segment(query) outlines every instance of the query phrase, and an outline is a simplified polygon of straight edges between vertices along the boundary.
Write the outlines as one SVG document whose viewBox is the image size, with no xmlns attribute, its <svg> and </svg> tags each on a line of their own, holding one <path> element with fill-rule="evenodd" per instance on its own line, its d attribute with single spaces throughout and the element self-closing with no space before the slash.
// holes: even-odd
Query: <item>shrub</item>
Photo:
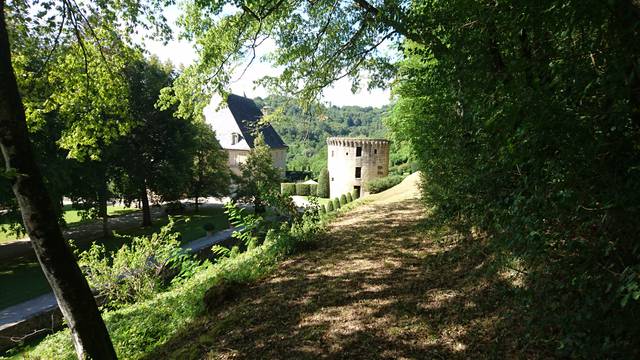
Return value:
<svg viewBox="0 0 640 360">
<path fill-rule="evenodd" d="M 327 212 L 331 212 L 335 210 L 333 204 L 332 200 L 331 202 L 330 200 L 327 204 Z"/>
<path fill-rule="evenodd" d="M 392 175 L 386 177 L 374 179 L 366 183 L 366 186 L 369 192 L 372 194 L 378 193 L 388 189 L 400 183 L 405 177 L 398 175 Z"/>
<path fill-rule="evenodd" d="M 348 204 L 349 203 L 353 201 L 353 198 L 351 193 L 347 193 L 346 196 Z"/>
<path fill-rule="evenodd" d="M 294 195 L 296 194 L 296 190 L 295 183 L 281 183 L 281 194 L 285 196 L 289 196 Z"/>
<path fill-rule="evenodd" d="M 340 202 L 338 198 L 334 198 L 332 202 L 333 202 L 333 205 L 336 210 L 340 208 L 341 207 Z"/>
<path fill-rule="evenodd" d="M 319 180 L 318 178 L 317 196 L 321 198 L 329 198 L 330 194 L 330 188 L 329 175 L 328 171 L 325 167 L 320 173 Z"/>
<path fill-rule="evenodd" d="M 185 209 L 184 205 L 180 202 L 179 201 L 176 201 L 168 203 L 165 206 L 165 212 L 169 215 L 174 215 L 183 214 L 185 210 Z"/>
<path fill-rule="evenodd" d="M 339 199 L 339 200 L 341 207 L 347 204 L 347 199 L 345 195 L 343 194 L 342 194 Z"/>
<path fill-rule="evenodd" d="M 326 214 L 327 211 L 325 205 L 321 205 L 319 208 L 319 213 L 323 215 Z"/>
<path fill-rule="evenodd" d="M 352 198 L 355 200 L 359 198 L 359 190 L 358 192 L 355 188 L 353 191 L 352 189 Z"/>
<path fill-rule="evenodd" d="M 91 287 L 97 290 L 98 294 L 105 297 L 109 306 L 114 307 L 148 298 L 162 289 L 169 278 L 179 273 L 181 268 L 186 270 L 191 265 L 196 266 L 195 262 L 187 254 L 183 254 L 178 240 L 181 234 L 173 231 L 173 222 L 170 218 L 169 224 L 161 228 L 160 232 L 147 236 L 135 237 L 117 236 L 125 239 L 131 244 L 125 244 L 115 252 L 107 252 L 104 245 L 95 243 L 88 250 L 78 254 L 78 262 L 84 273 Z M 188 266 L 182 262 L 194 263 Z"/>
<path fill-rule="evenodd" d="M 317 196 L 318 192 L 318 184 L 309 184 L 309 195 L 312 196 Z"/>
<path fill-rule="evenodd" d="M 295 184 L 295 189 L 296 195 L 303 196 L 309 196 L 310 194 L 310 184 L 298 183 Z"/>
</svg>

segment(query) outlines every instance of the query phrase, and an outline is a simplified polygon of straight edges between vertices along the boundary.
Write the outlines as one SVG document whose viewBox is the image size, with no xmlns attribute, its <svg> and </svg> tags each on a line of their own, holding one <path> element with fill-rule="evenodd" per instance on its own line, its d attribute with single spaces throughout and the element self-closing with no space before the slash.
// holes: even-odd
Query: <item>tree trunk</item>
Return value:
<svg viewBox="0 0 640 360">
<path fill-rule="evenodd" d="M 0 147 L 5 160 L 7 174 L 12 176 L 12 189 L 20 206 L 22 217 L 33 247 L 45 275 L 53 290 L 61 310 L 70 329 L 77 356 L 81 358 L 104 359 L 116 359 L 116 354 L 92 293 L 61 231 L 55 215 L 54 205 L 44 186 L 44 182 L 33 155 L 31 144 L 29 140 L 24 109 L 11 63 L 11 57 L 7 29 L 4 17 L 5 0 L 0 0 L 0 58 L 0 78 L 2 82 L 0 89 Z"/>
<path fill-rule="evenodd" d="M 198 213 L 199 211 L 199 197 L 197 193 L 195 195 L 195 212 Z"/>
<path fill-rule="evenodd" d="M 102 176 L 100 186 L 98 197 L 99 207 L 98 212 L 99 216 L 102 220 L 102 225 L 103 237 L 106 238 L 112 237 L 108 227 L 108 205 L 107 203 L 108 199 L 107 176 L 106 164 L 102 163 L 100 167 L 101 175 Z"/>
<path fill-rule="evenodd" d="M 146 185 L 146 181 L 143 180 L 140 197 L 140 200 L 142 204 L 142 212 L 143 218 L 142 225 L 143 227 L 147 227 L 152 225 L 152 221 L 150 211 L 149 201 L 148 199 Z"/>
</svg>

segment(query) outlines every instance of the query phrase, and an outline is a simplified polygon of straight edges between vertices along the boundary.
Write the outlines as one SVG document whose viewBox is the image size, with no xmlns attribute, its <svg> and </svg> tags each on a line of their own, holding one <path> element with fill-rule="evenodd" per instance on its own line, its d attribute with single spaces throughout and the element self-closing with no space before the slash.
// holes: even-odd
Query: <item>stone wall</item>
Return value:
<svg viewBox="0 0 640 360">
<path fill-rule="evenodd" d="M 367 195 L 366 182 L 373 179 L 387 176 L 389 169 L 389 149 L 390 141 L 383 139 L 349 138 L 332 137 L 327 139 L 328 151 L 328 166 L 330 181 L 330 194 L 331 198 L 337 197 L 352 191 L 359 186 L 361 195 Z"/>
</svg>

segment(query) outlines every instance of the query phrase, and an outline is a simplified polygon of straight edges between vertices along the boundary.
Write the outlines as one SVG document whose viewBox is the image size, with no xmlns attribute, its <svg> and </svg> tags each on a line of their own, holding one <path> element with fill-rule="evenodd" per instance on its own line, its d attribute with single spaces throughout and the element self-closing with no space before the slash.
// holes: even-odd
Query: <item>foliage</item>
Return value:
<svg viewBox="0 0 640 360">
<path fill-rule="evenodd" d="M 327 213 L 327 208 L 324 204 L 320 206 L 319 211 L 320 215 L 323 215 Z"/>
<path fill-rule="evenodd" d="M 316 184 L 309 184 L 309 195 L 314 197 L 317 196 L 318 190 L 318 185 Z"/>
<path fill-rule="evenodd" d="M 359 198 L 360 197 L 360 193 L 355 189 L 353 190 L 352 191 L 352 198 L 355 200 Z"/>
<path fill-rule="evenodd" d="M 445 3 L 432 2 L 411 6 L 411 16 L 417 18 L 415 33 L 422 36 L 407 41 L 395 91 L 399 99 L 388 122 L 397 137 L 410 142 L 423 176 L 424 199 L 433 209 L 433 218 L 458 227 L 464 232 L 489 238 L 500 265 L 515 262 L 526 276 L 527 291 L 522 300 L 542 308 L 530 333 L 558 346 L 558 356 L 637 358 L 640 327 L 629 319 L 640 317 L 640 303 L 635 294 L 640 283 L 636 276 L 640 255 L 635 235 L 640 231 L 640 181 L 637 173 L 640 162 L 640 91 L 640 46 L 639 42 L 640 8 L 630 2 L 585 3 L 577 1 L 523 2 L 515 4 L 453 1 Z"/>
<path fill-rule="evenodd" d="M 295 183 L 282 183 L 280 184 L 281 188 L 281 194 L 287 196 L 296 195 L 296 190 Z"/>
<path fill-rule="evenodd" d="M 339 197 L 338 199 L 337 197 L 332 200 L 333 206 L 335 210 L 339 209 L 341 206 L 339 199 Z"/>
<path fill-rule="evenodd" d="M 307 196 L 311 195 L 310 190 L 310 184 L 298 183 L 295 184 L 296 191 L 296 195 L 303 196 Z"/>
<path fill-rule="evenodd" d="M 330 194 L 330 190 L 329 175 L 328 169 L 326 167 L 321 170 L 318 180 L 318 189 L 317 196 L 320 198 L 329 198 Z"/>
<path fill-rule="evenodd" d="M 277 192 L 281 178 L 280 171 L 273 166 L 270 148 L 266 144 L 261 133 L 255 138 L 254 147 L 249 153 L 245 162 L 240 164 L 241 176 L 239 179 L 235 199 L 254 203 L 256 212 L 264 212 L 264 206 L 262 198 L 268 193 Z"/>
<path fill-rule="evenodd" d="M 382 178 L 378 178 L 368 181 L 365 185 L 369 192 L 372 194 L 378 193 L 388 189 L 400 183 L 405 177 L 401 175 L 390 175 Z"/>
<path fill-rule="evenodd" d="M 181 253 L 179 238 L 180 234 L 173 230 L 174 223 L 171 219 L 169 224 L 161 228 L 160 232 L 147 236 L 135 237 L 126 239 L 126 244 L 116 251 L 111 253 L 107 252 L 104 245 L 94 243 L 89 250 L 78 253 L 78 262 L 92 288 L 96 289 L 98 296 L 105 297 L 107 306 L 112 307 L 118 307 L 122 305 L 147 299 L 161 290 L 166 286 L 165 277 L 169 271 L 177 270 L 179 274 L 186 276 L 185 272 L 193 262 L 192 258 Z"/>
<path fill-rule="evenodd" d="M 327 213 L 332 212 L 335 210 L 333 203 L 333 201 L 329 201 L 327 204 Z"/>
<path fill-rule="evenodd" d="M 353 198 L 351 192 L 350 192 L 346 194 L 346 199 L 348 203 L 352 202 L 353 200 Z"/>
<path fill-rule="evenodd" d="M 345 195 L 343 193 L 339 198 L 339 200 L 341 207 L 347 204 L 347 199 Z"/>
</svg>

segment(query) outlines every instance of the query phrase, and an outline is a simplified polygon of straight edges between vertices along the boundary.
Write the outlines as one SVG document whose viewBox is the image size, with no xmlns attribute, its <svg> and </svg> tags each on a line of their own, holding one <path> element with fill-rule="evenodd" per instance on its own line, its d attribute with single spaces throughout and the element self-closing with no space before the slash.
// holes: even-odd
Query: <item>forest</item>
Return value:
<svg viewBox="0 0 640 360">
<path fill-rule="evenodd" d="M 392 329 L 410 339 L 426 338 L 424 347 L 412 348 L 403 340 L 383 341 L 364 331 L 356 351 L 371 351 L 372 344 L 407 347 L 398 357 L 420 358 L 428 350 L 445 357 L 550 358 L 609 358 L 632 359 L 640 357 L 640 144 L 640 4 L 635 0 L 585 1 L 572 0 L 488 2 L 408 0 L 301 0 L 183 1 L 176 25 L 179 37 L 194 44 L 196 62 L 176 70 L 147 56 L 139 36 L 167 41 L 174 35 L 163 13 L 173 0 L 112 2 L 60 0 L 0 1 L 0 140 L 5 168 L 1 198 L 5 209 L 19 212 L 70 329 L 53 335 L 33 351 L 42 357 L 71 356 L 98 358 L 141 357 L 170 351 L 182 340 L 184 349 L 222 350 L 214 339 L 250 330 L 238 324 L 234 331 L 214 332 L 236 321 L 276 321 L 283 310 L 254 313 L 253 319 L 214 317 L 201 299 L 247 294 L 288 256 L 299 256 L 282 267 L 299 271 L 283 281 L 324 279 L 328 284 L 360 286 L 370 278 L 330 278 L 326 275 L 364 264 L 381 264 L 418 278 L 434 266 L 453 265 L 429 283 L 409 283 L 409 303 L 395 292 L 380 300 L 398 305 L 375 314 L 395 319 L 393 324 L 380 325 L 380 333 Z M 238 70 L 250 69 L 260 45 L 268 41 L 275 46 L 263 59 L 279 72 L 258 80 L 272 95 L 258 102 L 289 145 L 289 166 L 319 173 L 324 166 L 324 138 L 329 135 L 384 136 L 394 141 L 393 165 L 413 162 L 419 173 L 420 212 L 386 206 L 359 209 L 362 220 L 382 216 L 371 228 L 357 228 L 344 237 L 321 230 L 342 214 L 348 217 L 350 206 L 326 217 L 312 210 L 297 214 L 289 199 L 274 191 L 272 172 L 256 156 L 244 175 L 255 176 L 247 200 L 291 219 L 269 229 L 260 214 L 245 214 L 230 203 L 228 211 L 235 224 L 250 229 L 242 234 L 246 251 L 214 248 L 224 260 L 194 270 L 165 294 L 101 314 L 86 280 L 60 230 L 59 201 L 64 193 L 94 201 L 104 217 L 107 191 L 140 198 L 150 190 L 176 200 L 176 194 L 214 194 L 227 185 L 216 144 L 194 141 L 209 130 L 202 127 L 202 111 L 214 94 L 226 96 Z M 315 265 L 296 267 L 296 263 L 322 250 L 323 236 L 358 240 L 370 234 L 376 228 L 382 238 L 405 246 L 366 261 L 354 260 L 315 276 L 305 276 Z M 351 80 L 353 89 L 390 88 L 392 104 L 382 108 L 335 107 L 321 103 L 323 90 L 343 79 Z M 463 322 L 490 326 L 516 320 L 499 332 L 452 329 L 433 333 L 418 326 L 425 322 L 447 322 L 468 310 L 472 315 Z M 318 347 L 304 356 L 349 357 L 326 348 L 326 339 L 340 343 L 320 326 L 302 335 L 302 342 L 312 339 Z M 342 246 L 323 254 L 331 259 L 346 248 L 359 249 L 345 258 L 361 259 L 385 247 Z M 489 353 L 475 353 L 462 342 L 431 345 L 457 331 Z M 424 289 L 434 284 L 448 289 L 432 307 L 416 305 L 431 294 Z M 385 256 L 426 251 L 397 269 Z M 203 340 L 181 334 L 194 323 L 214 335 Z M 441 310 L 467 290 L 479 293 L 452 311 Z M 302 312 L 287 333 L 297 337 L 301 324 L 317 318 Z M 237 354 L 248 354 L 269 342 L 257 339 Z M 409 229 L 392 223 L 409 218 L 424 218 Z M 349 295 L 325 306 L 343 310 Z M 409 312 L 421 319 L 408 325 L 400 315 Z M 453 244 L 437 257 L 429 252 L 442 244 Z M 310 307 L 323 296 L 305 296 Z M 481 269 L 484 283 L 471 282 Z M 463 271 L 465 263 L 480 258 L 476 265 Z"/>
</svg>

